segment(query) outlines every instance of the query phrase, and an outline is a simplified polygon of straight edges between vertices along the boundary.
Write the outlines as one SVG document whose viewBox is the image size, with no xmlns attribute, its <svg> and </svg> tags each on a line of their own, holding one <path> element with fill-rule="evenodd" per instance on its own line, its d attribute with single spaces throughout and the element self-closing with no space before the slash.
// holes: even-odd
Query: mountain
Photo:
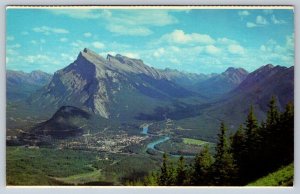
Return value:
<svg viewBox="0 0 300 194">
<path fill-rule="evenodd" d="M 233 123 L 237 124 L 237 123 L 245 118 L 249 110 L 250 105 L 254 105 L 255 113 L 259 120 L 265 118 L 268 107 L 269 102 L 272 96 L 276 97 L 278 108 L 283 111 L 285 107 L 288 102 L 294 102 L 294 66 L 290 67 L 274 66 L 269 64 L 264 66 L 263 66 L 249 74 L 244 81 L 239 84 L 239 86 L 227 94 L 223 96 L 222 100 L 212 109 L 209 111 L 211 115 L 219 116 L 220 119 L 229 120 Z"/>
<path fill-rule="evenodd" d="M 46 136 L 50 136 L 56 138 L 65 138 L 78 135 L 83 133 L 84 121 L 85 120 L 90 118 L 90 114 L 85 111 L 80 109 L 76 107 L 68 106 L 63 106 L 48 120 L 39 124 L 38 124 L 33 128 L 32 133 L 33 134 Z"/>
<path fill-rule="evenodd" d="M 166 68 L 162 70 L 159 70 L 165 75 L 167 79 L 181 86 L 190 89 L 188 90 L 193 90 L 193 86 L 197 83 L 205 80 L 209 78 L 214 75 L 209 74 L 205 74 L 199 73 L 201 74 L 194 73 L 190 73 L 179 71 L 175 69 Z"/>
<path fill-rule="evenodd" d="M 274 66 L 269 64 L 264 66 L 249 74 L 245 80 L 235 89 L 229 95 L 235 98 L 241 98 L 250 100 L 250 98 L 253 103 L 257 103 L 261 109 L 265 110 L 267 109 L 267 105 L 272 95 L 273 96 L 277 97 L 279 108 L 284 110 L 285 105 L 289 102 L 294 100 L 294 66 L 288 68 L 280 66 Z"/>
<path fill-rule="evenodd" d="M 165 74 L 155 69 L 144 64 L 142 60 L 129 58 L 118 54 L 116 56 L 108 55 L 106 59 L 86 48 L 80 52 L 76 60 L 66 67 L 56 72 L 53 76 L 49 84 L 34 94 L 30 99 L 30 103 L 46 109 L 56 109 L 62 106 L 76 106 L 80 108 L 86 108 L 90 111 L 105 118 L 125 118 L 123 119 L 133 118 L 141 112 L 152 112 L 156 107 L 161 106 L 170 105 L 174 100 L 178 99 L 191 97 L 195 94 L 189 91 L 173 82 L 168 79 Z"/>
<path fill-rule="evenodd" d="M 7 96 L 8 100 L 22 100 L 27 98 L 38 89 L 50 82 L 52 75 L 49 74 L 38 70 L 39 71 L 32 71 L 31 73 L 27 73 L 20 71 L 7 70 L 6 72 L 6 76 Z"/>
<path fill-rule="evenodd" d="M 247 77 L 248 73 L 245 69 L 241 68 L 237 68 L 229 67 L 226 71 L 220 74 L 215 75 L 210 78 L 200 82 L 196 83 L 194 87 L 196 88 L 198 92 L 205 96 L 210 97 L 218 97 L 230 91 L 236 87 Z"/>
</svg>

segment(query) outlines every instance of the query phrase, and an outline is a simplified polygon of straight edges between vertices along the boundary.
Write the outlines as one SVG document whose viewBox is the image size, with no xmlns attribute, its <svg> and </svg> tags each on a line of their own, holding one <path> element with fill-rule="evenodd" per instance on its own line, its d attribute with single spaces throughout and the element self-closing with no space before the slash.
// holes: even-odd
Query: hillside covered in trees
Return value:
<svg viewBox="0 0 300 194">
<path fill-rule="evenodd" d="M 288 165 L 293 167 L 294 153 L 294 112 L 292 103 L 287 104 L 284 111 L 280 112 L 276 104 L 276 100 L 273 96 L 268 106 L 267 119 L 259 124 L 256 118 L 255 111 L 250 105 L 248 116 L 245 121 L 234 134 L 228 134 L 225 120 L 221 122 L 218 137 L 218 142 L 213 155 L 207 146 L 196 156 L 191 164 L 187 165 L 183 156 L 178 159 L 177 164 L 172 163 L 166 154 L 163 155 L 163 160 L 160 171 L 153 172 L 143 181 L 143 185 L 177 186 L 241 186 L 246 185 L 283 167 Z M 288 183 L 282 182 L 277 183 L 273 186 L 284 185 L 293 185 L 293 173 L 289 172 Z M 273 180 L 276 175 L 280 176 L 280 173 L 272 174 Z"/>
</svg>

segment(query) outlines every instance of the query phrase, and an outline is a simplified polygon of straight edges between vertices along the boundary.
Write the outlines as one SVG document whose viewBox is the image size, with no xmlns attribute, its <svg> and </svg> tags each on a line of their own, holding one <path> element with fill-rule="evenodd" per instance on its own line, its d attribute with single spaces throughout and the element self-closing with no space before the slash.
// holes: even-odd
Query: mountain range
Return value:
<svg viewBox="0 0 300 194">
<path fill-rule="evenodd" d="M 31 104 L 35 104 L 46 109 L 58 108 L 65 105 L 83 107 L 87 108 L 90 111 L 105 118 L 124 118 L 128 119 L 128 116 L 135 115 L 141 111 L 150 112 L 159 105 L 161 106 L 171 104 L 174 99 L 186 98 L 196 96 L 196 94 L 167 79 L 166 75 L 159 71 L 144 64 L 142 60 L 134 59 L 119 55 L 114 56 L 108 55 L 106 59 L 100 56 L 88 49 L 84 49 L 73 63 L 61 70 L 55 72 L 49 84 L 48 84 L 32 96 L 30 100 Z"/>
<path fill-rule="evenodd" d="M 50 82 L 52 75 L 49 74 L 39 70 L 35 71 L 30 72 L 32 73 L 27 73 L 20 71 L 7 70 L 6 75 L 7 94 L 7 98 L 11 100 L 23 100 L 27 98 L 38 89 Z"/>
<path fill-rule="evenodd" d="M 39 71 L 29 73 L 7 70 L 7 95 L 8 101 L 20 100 L 27 101 L 30 106 L 34 106 L 44 110 L 50 116 L 62 111 L 61 107 L 73 107 L 104 119 L 115 121 L 128 122 L 134 120 L 152 120 L 159 121 L 168 118 L 175 120 L 184 127 L 193 128 L 199 127 L 206 131 L 215 128 L 219 120 L 226 119 L 235 127 L 239 122 L 243 120 L 248 111 L 250 104 L 254 106 L 259 119 L 265 118 L 268 102 L 273 95 L 277 98 L 279 106 L 282 110 L 286 103 L 294 100 L 294 67 L 273 66 L 269 64 L 249 73 L 245 69 L 229 67 L 226 71 L 220 74 L 204 74 L 188 73 L 170 69 L 162 70 L 147 66 L 142 60 L 130 58 L 119 54 L 114 56 L 109 55 L 105 58 L 86 48 L 79 54 L 74 62 L 62 69 L 57 71 L 52 75 Z M 46 122 L 47 126 L 53 126 L 51 119 Z M 208 118 L 210 123 L 206 125 L 204 119 Z"/>
</svg>

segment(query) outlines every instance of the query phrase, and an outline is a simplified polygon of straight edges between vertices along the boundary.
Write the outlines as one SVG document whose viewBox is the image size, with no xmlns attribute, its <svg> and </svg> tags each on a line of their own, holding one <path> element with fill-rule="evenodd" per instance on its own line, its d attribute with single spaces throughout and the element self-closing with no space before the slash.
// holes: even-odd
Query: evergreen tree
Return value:
<svg viewBox="0 0 300 194">
<path fill-rule="evenodd" d="M 272 169 L 276 169 L 281 160 L 282 156 L 277 152 L 281 150 L 282 145 L 281 140 L 283 133 L 282 135 L 280 131 L 281 129 L 280 115 L 277 106 L 276 98 L 273 95 L 268 106 L 269 108 L 267 112 L 267 116 L 266 123 L 265 127 L 261 130 L 261 134 L 262 138 L 263 136 L 261 161 L 264 165 L 261 166 L 261 172 L 269 172 L 271 168 Z"/>
<path fill-rule="evenodd" d="M 174 169 L 172 163 L 169 163 L 168 160 L 166 153 L 164 153 L 163 156 L 163 162 L 162 164 L 160 173 L 159 178 L 158 184 L 162 186 L 166 186 L 173 185 L 174 183 Z"/>
<path fill-rule="evenodd" d="M 242 125 L 241 124 L 239 128 L 236 132 L 232 137 L 231 140 L 231 151 L 233 155 L 235 166 L 236 164 L 236 169 L 240 178 L 236 180 L 235 184 L 237 185 L 241 185 L 245 182 L 243 178 L 242 174 L 244 159 L 246 148 L 246 138 L 245 131 Z"/>
<path fill-rule="evenodd" d="M 215 161 L 213 165 L 214 184 L 217 185 L 222 185 L 226 186 L 227 185 L 231 185 L 236 177 L 236 171 L 234 163 L 232 154 L 230 151 L 228 141 L 226 135 L 227 128 L 226 127 L 224 123 L 225 122 L 222 122 L 220 128 L 220 132 L 218 135 L 218 142 L 216 148 Z"/>
<path fill-rule="evenodd" d="M 160 175 L 159 180 L 159 185 L 163 186 L 167 185 L 168 179 L 169 179 L 168 174 L 167 158 L 167 156 L 165 152 L 163 155 L 163 163 L 162 163 Z"/>
<path fill-rule="evenodd" d="M 254 109 L 252 105 L 250 107 L 250 111 L 249 111 L 245 125 L 246 127 L 246 133 L 247 143 L 254 143 L 253 141 L 255 140 L 257 133 L 258 127 L 258 123 L 256 118 L 254 114 Z"/>
<path fill-rule="evenodd" d="M 213 159 L 209 151 L 209 147 L 206 145 L 202 151 L 195 157 L 193 167 L 192 165 L 191 180 L 191 184 L 194 185 L 201 185 L 206 186 L 211 184 L 211 183 L 210 179 L 212 178 L 211 171 L 211 166 L 213 162 Z"/>
<path fill-rule="evenodd" d="M 277 124 L 279 118 L 279 114 L 278 109 L 276 104 L 276 100 L 275 96 L 272 96 L 272 97 L 268 106 L 269 108 L 269 109 L 267 113 L 267 127 L 271 126 L 276 125 L 276 122 Z"/>
<path fill-rule="evenodd" d="M 286 106 L 285 111 L 281 114 L 280 121 L 281 121 L 279 127 L 280 145 L 278 149 L 278 151 L 282 157 L 281 158 L 283 163 L 286 164 L 290 163 L 294 158 L 294 108 L 292 103 L 288 103 Z"/>
<path fill-rule="evenodd" d="M 253 107 L 251 104 L 250 108 L 245 124 L 246 128 L 245 129 L 246 132 L 245 149 L 242 156 L 241 166 L 240 170 L 245 178 L 245 182 L 246 181 L 252 180 L 255 176 L 255 170 L 257 170 L 261 167 L 259 163 L 261 150 L 261 145 L 262 139 L 259 130 L 258 122 L 255 116 Z"/>
<path fill-rule="evenodd" d="M 185 184 L 187 177 L 186 170 L 185 161 L 183 156 L 180 156 L 180 157 L 177 164 L 176 173 L 176 180 L 175 185 L 177 186 L 181 186 Z"/>
<path fill-rule="evenodd" d="M 145 178 L 144 185 L 147 186 L 158 186 L 159 182 L 159 178 L 157 173 L 153 172 Z"/>
</svg>

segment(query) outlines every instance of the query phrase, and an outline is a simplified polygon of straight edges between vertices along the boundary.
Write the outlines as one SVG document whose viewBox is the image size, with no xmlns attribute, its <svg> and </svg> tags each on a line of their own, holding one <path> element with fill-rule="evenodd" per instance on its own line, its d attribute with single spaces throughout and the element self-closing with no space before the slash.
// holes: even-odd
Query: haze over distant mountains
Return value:
<svg viewBox="0 0 300 194">
<path fill-rule="evenodd" d="M 6 82 L 7 86 L 7 95 L 8 99 L 12 99 L 16 100 L 25 99 L 27 98 L 34 92 L 38 89 L 50 82 L 52 75 L 49 74 L 39 70 L 35 71 L 30 72 L 32 73 L 27 73 L 20 71 L 7 70 Z"/>
<path fill-rule="evenodd" d="M 229 67 L 225 72 L 218 74 L 198 74 L 182 72 L 170 69 L 159 70 L 144 64 L 142 60 L 129 58 L 119 54 L 115 56 L 107 55 L 106 59 L 88 49 L 83 49 L 74 62 L 62 69 L 55 72 L 53 76 L 39 71 L 28 73 L 7 70 L 7 94 L 8 100 L 25 99 L 33 106 L 43 108 L 53 114 L 62 107 L 69 106 L 80 108 L 92 114 L 108 119 L 116 119 L 125 121 L 136 120 L 161 120 L 168 118 L 179 120 L 198 116 L 206 112 L 216 119 L 228 118 L 237 121 L 247 113 L 250 104 L 254 105 L 260 118 L 264 117 L 267 104 L 273 94 L 277 99 L 279 107 L 283 108 L 287 102 L 294 100 L 294 70 L 293 66 L 289 68 L 280 66 L 266 65 L 249 74 L 245 69 Z M 22 88 L 16 92 L 15 88 Z M 23 88 L 31 88 L 26 90 Z"/>
</svg>

